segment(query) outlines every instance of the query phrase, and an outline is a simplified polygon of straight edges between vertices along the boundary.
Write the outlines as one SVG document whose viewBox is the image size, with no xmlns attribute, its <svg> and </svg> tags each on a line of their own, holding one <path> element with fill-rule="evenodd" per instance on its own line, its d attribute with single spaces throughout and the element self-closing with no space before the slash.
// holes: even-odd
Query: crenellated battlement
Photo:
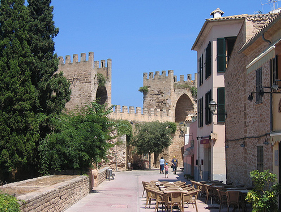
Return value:
<svg viewBox="0 0 281 212">
<path fill-rule="evenodd" d="M 111 80 L 112 65 L 112 61 L 111 59 L 107 59 L 107 64 L 105 60 L 98 61 L 94 61 L 94 69 L 98 72 L 96 73 L 100 73 L 104 75 L 107 79 Z"/>
<path fill-rule="evenodd" d="M 142 107 L 136 107 L 136 109 L 132 106 L 125 106 L 115 105 L 113 109 L 113 111 L 110 115 L 110 118 L 117 120 L 123 120 L 136 121 L 143 122 L 158 121 L 162 122 L 169 121 L 174 121 L 174 117 L 172 115 L 170 110 L 168 111 L 164 110 L 160 111 L 160 109 L 148 109 L 144 108 L 142 112 Z"/>
<path fill-rule="evenodd" d="M 192 74 L 187 74 L 187 78 L 185 82 L 184 75 L 180 75 L 180 79 L 181 80 L 177 81 L 177 76 L 174 76 L 174 71 L 172 70 L 168 70 L 168 75 L 166 75 L 166 71 L 162 71 L 162 72 L 161 76 L 159 71 L 156 71 L 155 74 L 153 73 L 155 72 L 143 73 L 143 81 L 147 83 L 145 84 L 149 84 L 151 81 L 152 83 L 159 82 L 168 82 L 168 81 L 176 83 L 187 83 L 196 85 L 197 77 L 197 73 L 195 73 L 194 80 L 192 80 Z"/>
<path fill-rule="evenodd" d="M 85 65 L 85 63 L 89 63 L 93 68 L 94 58 L 94 54 L 93 52 L 89 52 L 88 56 L 88 60 L 86 60 L 86 53 L 81 53 L 80 59 L 80 63 L 79 61 L 78 54 L 73 54 L 72 60 L 71 62 L 71 57 L 70 55 L 66 55 L 65 57 L 65 61 L 64 58 L 61 56 L 57 57 L 59 58 L 59 65 L 70 65 L 82 63 Z"/>
</svg>

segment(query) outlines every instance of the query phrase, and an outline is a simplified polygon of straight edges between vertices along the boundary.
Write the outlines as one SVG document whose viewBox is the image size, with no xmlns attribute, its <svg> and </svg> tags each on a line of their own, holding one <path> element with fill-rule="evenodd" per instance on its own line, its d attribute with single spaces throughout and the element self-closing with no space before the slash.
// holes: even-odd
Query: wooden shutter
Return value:
<svg viewBox="0 0 281 212">
<path fill-rule="evenodd" d="M 262 103 L 262 96 L 264 96 L 260 93 L 262 90 L 262 68 L 260 68 L 256 70 L 256 102 L 257 104 Z"/>
<path fill-rule="evenodd" d="M 225 38 L 217 38 L 217 72 L 223 72 L 221 73 L 225 72 L 226 68 L 226 45 Z"/>
<path fill-rule="evenodd" d="M 212 123 L 212 114 L 209 107 L 209 104 L 212 99 L 211 90 L 205 94 L 205 124 L 207 125 Z"/>
<path fill-rule="evenodd" d="M 206 60 L 205 75 L 205 79 L 207 79 L 211 74 L 211 43 L 210 41 L 206 49 Z"/>
<path fill-rule="evenodd" d="M 221 87 L 217 88 L 217 122 L 225 122 L 225 89 L 224 87 Z"/>
</svg>

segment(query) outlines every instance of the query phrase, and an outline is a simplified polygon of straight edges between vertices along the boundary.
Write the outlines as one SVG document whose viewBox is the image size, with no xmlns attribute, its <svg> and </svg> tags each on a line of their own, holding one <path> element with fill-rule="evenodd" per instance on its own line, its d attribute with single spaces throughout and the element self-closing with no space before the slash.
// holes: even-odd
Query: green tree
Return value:
<svg viewBox="0 0 281 212">
<path fill-rule="evenodd" d="M 29 22 L 29 44 L 33 57 L 31 68 L 30 66 L 32 83 L 38 91 L 38 98 L 39 104 L 34 108 L 35 112 L 41 115 L 40 132 L 41 138 L 44 138 L 50 131 L 50 127 L 49 123 L 50 119 L 60 113 L 64 109 L 66 102 L 70 101 L 70 84 L 63 75 L 63 72 L 57 73 L 58 67 L 58 59 L 56 54 L 54 54 L 55 48 L 53 38 L 57 36 L 59 29 L 55 27 L 53 19 L 53 7 L 50 5 L 52 0 L 28 0 L 28 7 L 30 21 Z"/>
<path fill-rule="evenodd" d="M 277 211 L 278 209 L 278 203 L 277 199 L 278 195 L 280 195 L 281 188 L 280 184 L 276 183 L 276 175 L 271 173 L 267 170 L 263 172 L 259 172 L 258 170 L 255 170 L 249 173 L 252 179 L 254 185 L 254 189 L 248 192 L 246 199 L 247 200 L 251 203 L 253 204 L 253 209 L 252 211 L 258 212 L 273 211 Z"/>
<path fill-rule="evenodd" d="M 2 0 L 0 6 L 0 93 L 0 167 L 2 176 L 0 176 L 3 180 L 8 180 L 8 174 L 16 171 L 21 168 L 34 159 L 34 153 L 36 148 L 35 143 L 40 137 L 37 114 L 32 110 L 37 104 L 37 92 L 31 80 L 31 73 L 30 66 L 32 59 L 32 54 L 28 42 L 28 12 L 24 4 L 24 0 Z"/>
<path fill-rule="evenodd" d="M 149 154 L 149 167 L 151 170 L 151 153 L 155 153 L 157 154 L 161 153 L 164 149 L 165 148 L 169 147 L 171 143 L 171 134 L 176 132 L 176 124 L 171 122 L 167 122 L 161 123 L 158 121 L 154 121 L 156 122 L 149 122 L 140 124 L 136 126 L 136 131 L 135 135 L 133 139 L 133 144 L 136 148 L 138 154 Z"/>
<path fill-rule="evenodd" d="M 115 123 L 110 121 L 107 116 L 111 112 L 111 108 L 106 109 L 105 105 L 101 105 L 95 102 L 78 110 L 74 113 L 69 115 L 65 114 L 61 115 L 59 119 L 53 119 L 54 128 L 54 132 L 48 135 L 45 140 L 43 140 L 40 146 L 40 153 L 42 165 L 42 173 L 49 173 L 53 170 L 76 170 L 87 171 L 91 167 L 92 163 L 106 158 L 107 151 L 112 145 L 106 141 L 112 138 L 111 133 L 115 127 Z"/>
</svg>

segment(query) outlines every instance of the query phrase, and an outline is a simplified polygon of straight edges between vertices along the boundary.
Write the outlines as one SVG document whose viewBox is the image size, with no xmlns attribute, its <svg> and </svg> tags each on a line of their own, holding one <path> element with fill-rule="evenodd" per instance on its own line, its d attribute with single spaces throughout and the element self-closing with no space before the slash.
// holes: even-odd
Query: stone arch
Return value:
<svg viewBox="0 0 281 212">
<path fill-rule="evenodd" d="M 175 122 L 180 123 L 178 122 L 183 122 L 185 121 L 187 116 L 188 116 L 188 112 L 193 111 L 194 111 L 194 104 L 193 102 L 187 94 L 182 94 L 179 98 L 177 102 L 176 101 L 175 114 Z"/>
<path fill-rule="evenodd" d="M 102 105 L 106 103 L 108 98 L 107 93 L 106 87 L 104 86 L 98 86 L 98 88 L 96 94 L 96 99 L 97 103 Z"/>
</svg>

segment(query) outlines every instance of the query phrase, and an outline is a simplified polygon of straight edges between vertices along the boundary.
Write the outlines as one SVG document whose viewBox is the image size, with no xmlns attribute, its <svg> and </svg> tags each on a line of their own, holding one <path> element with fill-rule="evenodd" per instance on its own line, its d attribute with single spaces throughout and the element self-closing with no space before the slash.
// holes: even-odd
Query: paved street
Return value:
<svg viewBox="0 0 281 212">
<path fill-rule="evenodd" d="M 174 181 L 179 180 L 188 182 L 184 179 L 183 174 L 181 171 L 175 175 L 170 172 L 169 177 L 165 179 L 163 174 L 159 174 L 159 170 L 147 170 L 149 171 L 135 170 L 137 171 L 115 172 L 116 175 L 114 180 L 107 180 L 100 185 L 96 188 L 94 188 L 94 191 L 85 197 L 70 208 L 65 211 L 68 212 L 94 212 L 92 211 L 103 212 L 150 212 L 155 211 L 154 203 L 153 201 L 150 210 L 149 208 L 145 209 L 145 194 L 143 198 L 142 196 L 143 190 L 142 181 L 146 181 L 157 180 L 161 181 L 165 180 Z M 218 205 L 210 205 L 204 204 L 201 200 L 197 200 L 198 211 L 208 211 L 219 212 Z M 196 212 L 195 208 L 185 205 L 184 212 Z M 222 211 L 228 211 L 225 206 Z M 175 208 L 174 211 L 178 211 Z"/>
</svg>

